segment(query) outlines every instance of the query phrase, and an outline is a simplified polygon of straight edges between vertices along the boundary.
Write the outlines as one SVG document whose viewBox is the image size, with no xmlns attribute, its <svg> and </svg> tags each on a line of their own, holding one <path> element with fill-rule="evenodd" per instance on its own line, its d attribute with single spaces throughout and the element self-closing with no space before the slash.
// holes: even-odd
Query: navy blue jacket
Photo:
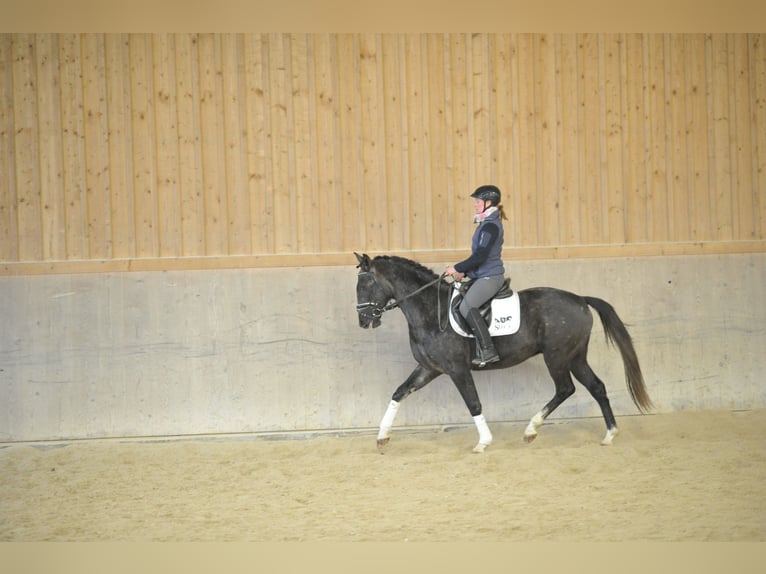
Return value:
<svg viewBox="0 0 766 574">
<path fill-rule="evenodd" d="M 505 273 L 502 257 L 502 252 L 504 233 L 499 211 L 495 211 L 486 217 L 478 226 L 473 236 L 472 243 L 472 253 L 470 257 L 454 265 L 456 271 L 466 274 L 473 279 L 497 275 L 501 275 Z"/>
</svg>

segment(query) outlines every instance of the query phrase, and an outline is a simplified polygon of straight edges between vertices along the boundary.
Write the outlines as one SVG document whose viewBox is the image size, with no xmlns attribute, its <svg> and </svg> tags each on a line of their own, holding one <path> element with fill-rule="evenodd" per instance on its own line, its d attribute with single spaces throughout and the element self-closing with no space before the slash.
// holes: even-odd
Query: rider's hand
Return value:
<svg viewBox="0 0 766 574">
<path fill-rule="evenodd" d="M 464 275 L 464 274 L 459 272 L 455 270 L 454 266 L 451 266 L 446 269 L 446 274 L 453 277 L 456 281 L 459 281 L 463 279 Z"/>
</svg>

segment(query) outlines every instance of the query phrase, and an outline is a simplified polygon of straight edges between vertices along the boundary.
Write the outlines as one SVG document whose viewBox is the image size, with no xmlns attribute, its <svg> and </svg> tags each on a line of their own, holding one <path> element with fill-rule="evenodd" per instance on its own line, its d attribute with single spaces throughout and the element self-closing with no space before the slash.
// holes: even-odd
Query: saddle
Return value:
<svg viewBox="0 0 766 574">
<path fill-rule="evenodd" d="M 488 325 L 490 335 L 496 336 L 516 333 L 520 325 L 519 296 L 510 286 L 510 278 L 505 278 L 503 285 L 494 297 L 479 307 L 479 312 Z M 459 334 L 466 337 L 473 337 L 472 332 L 464 317 L 460 313 L 458 308 L 470 284 L 466 285 L 461 282 L 455 282 L 451 299 L 449 316 L 452 327 Z"/>
</svg>

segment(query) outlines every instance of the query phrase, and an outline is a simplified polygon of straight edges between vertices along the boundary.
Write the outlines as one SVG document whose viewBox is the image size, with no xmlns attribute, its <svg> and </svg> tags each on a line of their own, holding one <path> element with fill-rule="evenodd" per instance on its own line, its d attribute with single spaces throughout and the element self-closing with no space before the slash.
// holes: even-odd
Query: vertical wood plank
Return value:
<svg viewBox="0 0 766 574">
<path fill-rule="evenodd" d="M 179 139 L 177 101 L 177 88 L 175 54 L 175 36 L 167 34 L 156 34 L 152 36 L 153 64 L 153 78 L 155 107 L 154 123 L 156 147 L 156 179 L 158 252 L 161 257 L 182 256 L 181 209 L 181 200 L 179 182 Z"/>
<path fill-rule="evenodd" d="M 298 244 L 299 252 L 319 252 L 321 245 L 321 235 L 320 230 L 318 184 L 316 177 L 317 136 L 312 127 L 315 123 L 316 110 L 315 105 L 316 95 L 315 84 L 310 80 L 313 76 L 312 44 L 310 37 L 304 34 L 293 34 L 291 38 L 291 64 L 292 86 L 293 126 L 295 144 L 296 198 L 297 226 L 299 230 Z"/>
<path fill-rule="evenodd" d="M 294 173 L 290 164 L 290 138 L 288 88 L 289 60 L 289 46 L 283 34 L 269 34 L 268 39 L 269 63 L 269 101 L 271 157 L 272 186 L 270 190 L 273 200 L 273 213 L 274 217 L 272 231 L 274 235 L 274 249 L 276 253 L 286 253 L 297 252 L 296 238 L 297 231 L 294 218 L 293 191 L 290 184 L 294 181 Z"/>
<path fill-rule="evenodd" d="M 751 240 L 756 239 L 754 219 L 757 212 L 754 200 L 755 189 L 753 177 L 753 166 L 751 150 L 754 146 L 751 130 L 752 111 L 750 81 L 756 79 L 750 75 L 750 58 L 748 37 L 744 34 L 731 34 L 729 43 L 730 89 L 732 96 L 730 103 L 730 112 L 732 119 L 731 150 L 733 178 L 732 176 L 734 211 L 733 215 L 734 223 L 733 237 L 737 240 Z"/>
<path fill-rule="evenodd" d="M 63 34 L 59 38 L 60 95 L 62 134 L 62 147 L 65 213 L 66 223 L 66 252 L 69 259 L 89 259 L 87 227 L 87 205 L 84 186 L 85 178 L 84 128 L 80 105 L 82 98 L 82 79 L 80 48 L 80 36 L 72 34 Z"/>
<path fill-rule="evenodd" d="M 687 172 L 689 179 L 689 201 L 690 239 L 698 241 L 709 240 L 712 236 L 709 167 L 708 161 L 709 133 L 707 64 L 707 37 L 701 34 L 686 36 L 684 65 L 687 77 L 685 100 L 687 124 L 687 143 L 689 147 Z"/>
<path fill-rule="evenodd" d="M 383 34 L 381 38 L 383 118 L 385 157 L 385 170 L 387 214 L 386 223 L 387 227 L 388 247 L 394 250 L 404 249 L 409 242 L 408 208 L 406 146 L 404 107 L 406 102 L 406 85 L 402 80 L 404 69 L 400 55 L 404 36 L 397 34 Z"/>
<path fill-rule="evenodd" d="M 497 158 L 495 170 L 494 183 L 500 188 L 503 195 L 502 203 L 508 220 L 505 224 L 505 245 L 509 246 L 515 244 L 515 232 L 517 225 L 517 214 L 512 202 L 516 192 L 513 186 L 513 156 L 515 152 L 513 145 L 513 132 L 514 118 L 512 77 L 513 79 L 511 35 L 507 34 L 498 34 L 490 37 L 493 76 L 492 81 L 493 90 L 491 106 L 494 111 L 493 116 L 492 136 L 493 146 L 492 155 Z"/>
<path fill-rule="evenodd" d="M 453 248 L 464 249 L 470 248 L 471 229 L 468 225 L 473 214 L 471 201 L 467 198 L 476 186 L 472 157 L 472 143 L 470 127 L 469 96 L 470 82 L 468 56 L 468 42 L 465 34 L 451 34 L 448 39 L 449 45 L 449 58 L 448 65 L 450 81 L 449 87 L 451 104 L 448 109 L 450 129 L 449 134 L 450 148 L 449 152 L 452 159 L 451 177 L 452 181 L 452 226 Z"/>
<path fill-rule="evenodd" d="M 133 167 L 133 181 L 135 216 L 136 257 L 154 257 L 159 256 L 157 223 L 156 170 L 156 147 L 154 127 L 154 100 L 153 96 L 151 35 L 131 34 L 129 39 L 131 68 L 131 124 Z"/>
<path fill-rule="evenodd" d="M 427 91 L 428 129 L 430 154 L 429 194 L 432 200 L 431 213 L 433 234 L 432 249 L 445 249 L 455 245 L 451 227 L 447 223 L 453 218 L 450 209 L 453 200 L 449 180 L 447 161 L 446 90 L 444 37 L 439 34 L 428 34 L 426 38 L 427 62 L 426 68 L 427 78 Z"/>
<path fill-rule="evenodd" d="M 579 245 L 582 241 L 580 213 L 581 193 L 579 182 L 580 176 L 579 151 L 579 128 L 578 81 L 579 73 L 577 38 L 575 34 L 567 34 L 559 37 L 557 42 L 558 54 L 557 95 L 559 122 L 559 133 L 558 138 L 561 143 L 558 156 L 560 188 L 559 196 L 561 229 L 560 237 L 563 245 Z"/>
<path fill-rule="evenodd" d="M 536 148 L 537 186 L 540 197 L 538 203 L 540 212 L 538 218 L 540 229 L 539 245 L 558 245 L 560 241 L 559 208 L 559 185 L 557 165 L 558 132 L 556 128 L 557 116 L 555 82 L 556 84 L 555 46 L 552 36 L 547 34 L 541 34 L 535 36 L 535 106 L 538 111 L 536 122 L 537 144 Z"/>
<path fill-rule="evenodd" d="M 731 240 L 733 236 L 732 173 L 732 161 L 730 145 L 732 120 L 729 107 L 729 87 L 728 38 L 726 34 L 712 34 L 710 38 L 710 84 L 711 93 L 710 110 L 712 121 L 711 131 L 712 143 L 708 160 L 712 171 L 712 198 L 711 211 L 713 215 L 714 237 L 717 241 Z"/>
<path fill-rule="evenodd" d="M 471 99 L 472 103 L 470 120 L 473 126 L 473 141 L 474 150 L 473 154 L 476 186 L 494 182 L 495 164 L 498 158 L 492 156 L 492 112 L 490 96 L 492 72 L 490 65 L 487 34 L 474 34 L 471 40 L 471 67 L 472 73 L 470 85 L 472 89 Z"/>
<path fill-rule="evenodd" d="M 753 113 L 751 122 L 753 166 L 754 194 L 754 208 L 755 216 L 754 223 L 756 235 L 760 240 L 766 238 L 766 34 L 754 34 L 749 36 L 750 41 L 751 66 Z"/>
<path fill-rule="evenodd" d="M 271 173 L 271 135 L 269 105 L 269 70 L 268 45 L 265 35 L 253 34 L 244 37 L 246 95 L 248 170 L 248 190 L 250 197 L 251 245 L 254 253 L 274 253 L 272 180 Z"/>
<path fill-rule="evenodd" d="M 388 249 L 391 242 L 389 234 L 389 223 L 390 219 L 388 193 L 388 181 L 386 167 L 386 128 L 385 113 L 386 109 L 384 83 L 385 85 L 382 34 L 376 34 L 374 38 L 376 51 L 375 84 L 377 107 L 375 126 L 376 145 L 375 150 L 378 174 L 376 183 L 378 187 L 375 194 L 376 204 L 376 210 L 380 213 L 381 227 L 381 242 L 384 249 Z"/>
<path fill-rule="evenodd" d="M 85 168 L 88 223 L 89 254 L 91 258 L 106 259 L 112 256 L 110 207 L 108 131 L 106 101 L 104 40 L 101 34 L 84 34 L 81 41 L 82 67 L 82 108 L 84 127 Z"/>
<path fill-rule="evenodd" d="M 524 246 L 539 245 L 538 213 L 539 209 L 538 199 L 536 143 L 537 139 L 534 79 L 535 68 L 534 49 L 534 36 L 530 34 L 520 34 L 517 39 L 518 72 L 517 83 L 518 90 L 519 140 L 518 152 L 520 157 L 518 182 L 519 198 L 519 245 Z"/>
<path fill-rule="evenodd" d="M 387 222 L 386 197 L 384 187 L 380 184 L 384 181 L 378 148 L 384 143 L 380 141 L 379 126 L 379 117 L 382 112 L 382 105 L 379 100 L 378 81 L 378 73 L 379 57 L 377 39 L 374 34 L 360 34 L 358 38 L 359 93 L 360 97 L 359 105 L 361 168 L 361 207 L 365 215 L 363 224 L 365 228 L 366 248 L 376 251 L 385 250 L 387 246 Z"/>
<path fill-rule="evenodd" d="M 280 93 L 285 110 L 284 123 L 284 134 L 281 140 L 284 149 L 282 157 L 286 159 L 285 167 L 287 176 L 285 189 L 275 189 L 278 198 L 275 204 L 277 220 L 286 223 L 283 228 L 290 231 L 290 236 L 288 242 L 289 247 L 288 252 L 297 254 L 301 250 L 303 231 L 299 223 L 300 216 L 297 207 L 297 196 L 296 137 L 294 126 L 295 107 L 293 103 L 294 95 L 291 88 L 292 76 L 292 46 L 291 37 L 286 34 L 281 34 L 281 46 L 283 50 L 283 62 L 282 89 Z"/>
<path fill-rule="evenodd" d="M 16 34 L 12 40 L 14 119 L 15 178 L 16 186 L 16 211 L 18 235 L 18 251 L 20 260 L 25 261 L 41 260 L 43 256 L 42 217 L 40 199 L 39 154 L 39 143 L 37 119 L 37 98 L 36 55 L 35 38 L 33 34 Z"/>
<path fill-rule="evenodd" d="M 110 212 L 108 216 L 111 223 L 111 256 L 115 258 L 129 258 L 135 256 L 135 210 L 134 203 L 131 115 L 130 57 L 128 36 L 123 34 L 106 34 L 104 39 L 105 65 L 106 102 L 108 133 L 108 184 L 110 192 Z"/>
<path fill-rule="evenodd" d="M 18 261 L 18 233 L 16 213 L 15 151 L 15 140 L 13 136 L 15 129 L 14 114 L 13 59 L 12 36 L 8 34 L 0 34 L 0 187 L 8 192 L 0 193 L 0 261 Z"/>
<path fill-rule="evenodd" d="M 664 242 L 668 240 L 668 219 L 673 216 L 668 212 L 673 203 L 668 201 L 666 134 L 666 128 L 668 121 L 666 117 L 665 68 L 665 37 L 661 34 L 650 34 L 646 37 L 647 49 L 647 75 L 646 98 L 648 115 L 646 119 L 648 140 L 647 145 L 648 156 L 647 167 L 647 209 L 649 240 L 655 242 Z"/>
<path fill-rule="evenodd" d="M 582 34 L 578 38 L 579 102 L 580 115 L 578 121 L 580 128 L 580 138 L 578 144 L 580 151 L 580 184 L 582 191 L 582 200 L 580 214 L 582 239 L 585 244 L 602 242 L 604 223 L 602 215 L 603 209 L 604 191 L 602 183 L 601 144 L 603 134 L 600 96 L 601 90 L 599 71 L 599 36 L 592 34 Z"/>
<path fill-rule="evenodd" d="M 625 243 L 625 220 L 623 175 L 623 151 L 624 147 L 623 134 L 622 87 L 625 81 L 625 71 L 623 65 L 623 37 L 618 34 L 605 34 L 602 38 L 601 50 L 602 80 L 603 116 L 602 167 L 604 183 L 604 232 L 601 243 L 620 244 Z"/>
<path fill-rule="evenodd" d="M 435 242 L 435 224 L 433 213 L 435 200 L 433 196 L 434 192 L 432 182 L 433 164 L 434 160 L 433 153 L 433 143 L 431 131 L 431 87 L 429 83 L 428 34 L 419 34 L 419 48 L 420 55 L 419 62 L 420 90 L 419 97 L 416 99 L 420 117 L 419 127 L 421 131 L 420 138 L 422 143 L 423 161 L 420 167 L 422 182 L 422 221 L 425 233 L 425 244 L 429 249 L 433 247 Z"/>
<path fill-rule="evenodd" d="M 316 155 L 315 160 L 318 204 L 317 210 L 319 241 L 319 250 L 326 252 L 337 252 L 343 249 L 341 230 L 336 218 L 340 212 L 340 184 L 336 170 L 336 159 L 335 146 L 339 138 L 336 130 L 337 110 L 336 81 L 336 59 L 334 55 L 334 40 L 330 34 L 319 34 L 312 37 L 312 73 L 314 89 L 315 111 L 314 124 Z"/>
<path fill-rule="evenodd" d="M 645 74 L 644 35 L 630 34 L 625 37 L 625 61 L 627 77 L 624 93 L 623 107 L 627 117 L 625 118 L 626 134 L 625 156 L 627 168 L 624 172 L 626 196 L 626 242 L 631 243 L 642 243 L 648 241 L 646 195 L 647 191 L 646 170 L 646 113 L 644 96 L 645 88 Z"/>
<path fill-rule="evenodd" d="M 197 34 L 177 34 L 175 38 L 176 109 L 177 116 L 178 160 L 178 191 L 180 199 L 180 236 L 181 252 L 187 256 L 199 256 L 205 254 L 205 228 L 203 172 L 200 162 L 201 154 L 200 122 L 199 109 L 200 103 L 198 39 Z"/>
<path fill-rule="evenodd" d="M 415 34 L 407 34 L 404 40 L 405 44 L 407 101 L 407 137 L 409 193 L 409 215 L 410 239 L 409 249 L 429 249 L 431 242 L 431 222 L 428 197 L 430 191 L 427 187 L 426 172 L 430 167 L 426 144 L 427 130 L 424 123 L 424 77 L 423 48 L 424 36 Z"/>
<path fill-rule="evenodd" d="M 250 207 L 249 196 L 246 184 L 246 151 L 245 147 L 247 126 L 244 122 L 244 98 L 243 91 L 244 69 L 242 36 L 238 34 L 223 34 L 222 39 L 222 96 L 221 100 L 223 121 L 223 142 L 224 146 L 227 228 L 227 254 L 234 255 L 251 253 L 250 218 Z"/>
<path fill-rule="evenodd" d="M 225 255 L 228 251 L 228 234 L 226 202 L 225 154 L 223 140 L 222 77 L 220 36 L 212 34 L 199 34 L 198 41 L 200 104 L 201 162 L 203 177 L 203 188 L 205 223 L 205 254 L 210 255 Z"/>
<path fill-rule="evenodd" d="M 61 120 L 59 108 L 58 36 L 53 34 L 38 34 L 35 38 L 36 42 L 37 101 L 40 154 L 39 170 L 40 174 L 40 198 L 42 209 L 41 235 L 42 241 L 42 259 L 47 260 L 66 260 L 66 223 L 63 196 L 63 173 L 61 151 Z"/>
<path fill-rule="evenodd" d="M 689 162 L 687 147 L 687 117 L 686 96 L 687 92 L 686 73 L 686 46 L 684 35 L 672 34 L 668 39 L 668 57 L 666 63 L 666 70 L 668 101 L 668 137 L 670 160 L 668 164 L 668 190 L 671 215 L 668 219 L 669 228 L 668 232 L 670 241 L 685 241 L 690 235 L 690 221 L 689 180 L 687 169 Z"/>
</svg>

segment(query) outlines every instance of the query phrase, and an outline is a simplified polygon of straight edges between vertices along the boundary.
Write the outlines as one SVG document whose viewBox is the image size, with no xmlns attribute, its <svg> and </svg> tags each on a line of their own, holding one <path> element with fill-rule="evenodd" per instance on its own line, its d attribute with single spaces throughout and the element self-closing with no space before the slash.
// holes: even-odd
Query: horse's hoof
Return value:
<svg viewBox="0 0 766 574">
<path fill-rule="evenodd" d="M 382 439 L 377 439 L 377 449 L 382 453 L 383 453 L 385 448 L 388 444 L 390 440 L 391 439 L 387 437 Z"/>
<path fill-rule="evenodd" d="M 619 431 L 618 432 L 617 426 L 613 428 L 608 430 L 605 437 L 601 442 L 601 446 L 608 446 L 612 444 L 614 437 L 616 437 Z"/>
<path fill-rule="evenodd" d="M 525 443 L 530 443 L 536 439 L 537 437 L 537 433 L 533 433 L 535 434 L 524 434 L 523 438 Z"/>
<path fill-rule="evenodd" d="M 473 449 L 474 454 L 475 453 L 483 453 L 488 445 L 482 443 L 478 443 Z"/>
</svg>

